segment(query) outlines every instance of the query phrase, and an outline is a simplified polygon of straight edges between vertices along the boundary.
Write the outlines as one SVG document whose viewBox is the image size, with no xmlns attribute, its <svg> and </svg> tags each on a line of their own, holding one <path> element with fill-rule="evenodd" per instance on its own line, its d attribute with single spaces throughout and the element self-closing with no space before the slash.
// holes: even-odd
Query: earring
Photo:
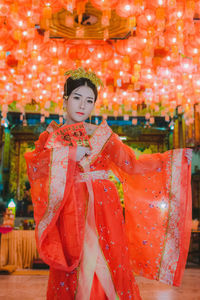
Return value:
<svg viewBox="0 0 200 300">
<path fill-rule="evenodd" d="M 68 96 L 64 95 L 63 98 L 66 100 L 68 100 Z"/>
</svg>

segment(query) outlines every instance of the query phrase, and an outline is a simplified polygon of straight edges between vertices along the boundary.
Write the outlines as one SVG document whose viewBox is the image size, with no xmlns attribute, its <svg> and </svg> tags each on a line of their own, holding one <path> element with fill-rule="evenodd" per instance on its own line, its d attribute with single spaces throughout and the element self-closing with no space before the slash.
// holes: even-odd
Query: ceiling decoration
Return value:
<svg viewBox="0 0 200 300">
<path fill-rule="evenodd" d="M 131 116 L 144 115 L 149 124 L 154 124 L 154 116 L 164 116 L 167 122 L 179 114 L 184 114 L 185 125 L 193 128 L 193 132 L 198 132 L 200 108 L 200 27 L 199 19 L 200 0 L 158 0 L 154 1 L 136 0 L 93 0 L 89 1 L 69 0 L 19 0 L 15 1 L 5 0 L 0 0 L 0 107 L 4 120 L 8 111 L 20 111 L 23 115 L 27 112 L 40 112 L 43 120 L 51 113 L 57 113 L 62 119 L 62 96 L 65 79 L 64 74 L 66 70 L 81 66 L 93 69 L 104 82 L 105 88 L 100 90 L 94 114 L 106 116 L 111 115 L 116 116 L 123 115 L 126 120 Z M 137 125 L 137 120 L 133 119 L 133 124 Z"/>
<path fill-rule="evenodd" d="M 126 37 L 130 32 L 128 19 L 120 17 L 114 10 L 110 12 L 110 17 L 109 26 L 105 19 L 102 25 L 102 12 L 94 7 L 92 5 L 89 1 L 85 8 L 85 12 L 81 15 L 81 19 L 79 23 L 79 17 L 76 10 L 72 13 L 64 9 L 52 15 L 49 28 L 50 30 L 50 37 L 59 37 L 68 39 L 79 40 L 103 40 L 108 38 L 111 39 L 122 39 Z"/>
</svg>

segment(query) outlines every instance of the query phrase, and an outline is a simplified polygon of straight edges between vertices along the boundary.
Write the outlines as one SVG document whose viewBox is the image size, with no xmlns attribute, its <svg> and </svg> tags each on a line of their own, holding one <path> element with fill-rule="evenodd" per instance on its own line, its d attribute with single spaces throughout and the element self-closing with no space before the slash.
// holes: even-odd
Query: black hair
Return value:
<svg viewBox="0 0 200 300">
<path fill-rule="evenodd" d="M 98 94 L 96 86 L 89 80 L 91 79 L 85 78 L 73 79 L 70 77 L 68 77 L 64 85 L 64 93 L 63 97 L 65 96 L 69 97 L 72 92 L 72 91 L 81 86 L 84 86 L 85 84 L 93 90 L 95 97 L 95 102 Z"/>
</svg>

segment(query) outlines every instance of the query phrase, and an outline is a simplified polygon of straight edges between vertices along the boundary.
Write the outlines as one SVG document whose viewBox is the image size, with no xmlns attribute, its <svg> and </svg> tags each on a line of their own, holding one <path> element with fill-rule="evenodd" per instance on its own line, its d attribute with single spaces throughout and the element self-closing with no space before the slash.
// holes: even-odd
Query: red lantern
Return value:
<svg viewBox="0 0 200 300">
<path fill-rule="evenodd" d="M 98 9 L 102 11 L 107 10 L 114 9 L 118 4 L 118 0 L 111 0 L 107 1 L 101 0 L 91 0 L 92 5 Z"/>
<path fill-rule="evenodd" d="M 155 26 L 156 20 L 156 16 L 153 10 L 146 9 L 143 14 L 140 15 L 137 20 L 137 24 L 139 27 L 147 29 L 147 28 Z"/>
<path fill-rule="evenodd" d="M 116 12 L 119 16 L 127 18 L 127 17 L 136 16 L 142 14 L 144 10 L 145 6 L 145 5 L 144 1 L 140 0 L 134 1 L 124 0 L 120 0 L 116 8 Z"/>
<path fill-rule="evenodd" d="M 12 68 L 17 66 L 18 65 L 18 61 L 15 57 L 15 56 L 11 54 L 7 56 L 6 62 L 7 66 Z"/>
<path fill-rule="evenodd" d="M 48 46 L 46 47 L 47 49 L 47 53 L 49 50 L 49 54 L 53 57 L 58 57 L 58 58 L 62 56 L 64 54 L 65 46 L 64 48 L 64 43 L 60 41 L 54 41 L 50 40 L 48 43 Z"/>
<path fill-rule="evenodd" d="M 92 51 L 92 55 L 91 59 L 99 62 L 104 62 L 109 60 L 112 59 L 114 52 L 113 48 L 110 46 L 106 44 L 102 45 L 99 45 L 96 47 L 95 48 L 93 52 Z"/>
<path fill-rule="evenodd" d="M 89 50 L 87 45 L 81 44 L 77 45 L 75 45 L 71 47 L 70 48 L 68 52 L 68 55 L 70 59 L 75 60 L 85 60 L 89 59 L 91 54 Z"/>
</svg>

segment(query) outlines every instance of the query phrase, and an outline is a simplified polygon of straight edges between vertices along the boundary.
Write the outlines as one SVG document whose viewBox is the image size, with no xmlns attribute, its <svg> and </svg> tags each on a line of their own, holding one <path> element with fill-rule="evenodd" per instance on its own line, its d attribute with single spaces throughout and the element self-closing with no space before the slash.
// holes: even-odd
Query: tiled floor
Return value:
<svg viewBox="0 0 200 300">
<path fill-rule="evenodd" d="M 183 281 L 181 287 L 170 287 L 166 285 L 146 279 L 139 277 L 136 278 L 137 282 L 138 282 L 141 294 L 143 300 L 200 300 L 200 269 L 186 269 L 184 275 Z M 45 300 L 46 288 L 47 286 L 48 276 L 40 275 L 0 275 L 0 300 Z"/>
</svg>

